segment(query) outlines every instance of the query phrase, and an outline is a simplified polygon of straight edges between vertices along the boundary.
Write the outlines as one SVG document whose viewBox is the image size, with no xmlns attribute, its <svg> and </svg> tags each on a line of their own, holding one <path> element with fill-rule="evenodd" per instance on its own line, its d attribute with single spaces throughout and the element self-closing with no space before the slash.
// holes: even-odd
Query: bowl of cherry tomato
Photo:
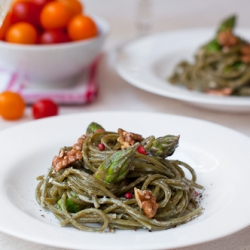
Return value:
<svg viewBox="0 0 250 250">
<path fill-rule="evenodd" d="M 80 73 L 92 63 L 98 56 L 101 52 L 109 31 L 109 24 L 103 19 L 96 16 L 87 14 L 83 4 L 80 0 L 15 0 L 5 18 L 0 30 L 0 66 L 17 72 L 34 82 L 42 83 L 59 82 L 66 79 L 70 79 Z"/>
</svg>

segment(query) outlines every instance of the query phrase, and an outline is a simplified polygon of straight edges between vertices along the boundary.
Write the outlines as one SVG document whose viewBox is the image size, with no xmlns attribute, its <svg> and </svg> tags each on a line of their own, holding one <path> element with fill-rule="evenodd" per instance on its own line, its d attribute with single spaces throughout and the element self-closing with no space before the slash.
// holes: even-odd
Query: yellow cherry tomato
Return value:
<svg viewBox="0 0 250 250">
<path fill-rule="evenodd" d="M 0 114 L 4 119 L 9 120 L 15 120 L 19 119 L 23 116 L 25 108 L 25 103 L 22 97 L 17 93 L 9 91 L 5 91 L 0 94 Z"/>
<path fill-rule="evenodd" d="M 78 14 L 72 18 L 68 24 L 67 30 L 68 32 L 69 37 L 74 41 L 81 40 L 85 39 L 92 38 L 98 35 L 98 29 L 96 24 L 91 17 L 82 14 Z"/>
<path fill-rule="evenodd" d="M 40 21 L 43 28 L 48 30 L 65 28 L 70 20 L 72 16 L 72 12 L 68 9 L 67 5 L 62 2 L 57 1 L 53 1 L 48 3 L 42 8 L 42 10 L 40 16 Z"/>
<path fill-rule="evenodd" d="M 83 13 L 84 8 L 82 3 L 80 1 L 76 0 L 57 0 L 65 4 L 67 8 L 71 11 L 72 15 L 72 16 Z"/>
<path fill-rule="evenodd" d="M 36 28 L 32 25 L 26 22 L 19 22 L 15 24 L 11 25 L 7 31 L 6 36 L 6 41 L 11 43 L 26 44 L 35 44 L 38 36 Z"/>
</svg>

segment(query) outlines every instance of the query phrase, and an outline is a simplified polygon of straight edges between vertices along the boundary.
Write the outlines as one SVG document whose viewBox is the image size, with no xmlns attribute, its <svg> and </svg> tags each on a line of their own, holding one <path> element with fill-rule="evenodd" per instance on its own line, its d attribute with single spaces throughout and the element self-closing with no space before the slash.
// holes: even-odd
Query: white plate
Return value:
<svg viewBox="0 0 250 250">
<path fill-rule="evenodd" d="M 131 84 L 146 91 L 167 97 L 187 102 L 187 103 L 198 106 L 215 110 L 226 111 L 250 112 L 250 97 L 237 97 L 233 96 L 225 97 L 214 96 L 189 90 L 183 87 L 170 84 L 167 79 L 171 74 L 176 64 L 182 60 L 192 61 L 194 54 L 200 46 L 210 40 L 214 36 L 215 28 L 211 29 L 204 28 L 206 29 L 192 29 L 172 31 L 155 35 L 148 36 L 134 41 L 128 44 L 123 48 L 118 56 L 117 70 L 121 77 Z M 250 38 L 250 30 L 241 30 L 236 33 L 249 40 Z"/>
<path fill-rule="evenodd" d="M 11 235 L 27 240 L 47 245 L 73 249 L 97 249 L 102 250 L 135 249 L 139 250 L 160 249 L 168 249 L 196 244 L 216 239 L 233 233 L 248 226 L 250 222 L 250 201 L 245 197 L 249 197 L 250 184 L 249 180 L 250 172 L 249 164 L 250 160 L 249 150 L 250 146 L 250 139 L 242 134 L 221 126 L 195 119 L 173 115 L 146 113 L 116 112 L 101 112 L 70 115 L 38 120 L 10 128 L 0 133 L 0 195 L 1 199 L 0 214 L 0 230 Z M 129 131 L 141 133 L 145 136 L 154 134 L 158 136 L 168 134 L 181 135 L 180 144 L 172 158 L 183 160 L 192 165 L 196 170 L 199 183 L 205 186 L 202 204 L 204 211 L 201 216 L 185 224 L 172 229 L 150 233 L 146 230 L 130 231 L 117 231 L 113 233 L 93 233 L 83 232 L 72 228 L 60 227 L 58 222 L 51 213 L 41 208 L 36 202 L 35 198 L 36 176 L 46 173 L 51 163 L 53 156 L 57 154 L 59 147 L 71 145 L 84 133 L 87 126 L 92 121 L 100 122 L 107 130 L 116 130 L 119 126 Z M 237 220 L 233 219 L 237 214 Z"/>
</svg>

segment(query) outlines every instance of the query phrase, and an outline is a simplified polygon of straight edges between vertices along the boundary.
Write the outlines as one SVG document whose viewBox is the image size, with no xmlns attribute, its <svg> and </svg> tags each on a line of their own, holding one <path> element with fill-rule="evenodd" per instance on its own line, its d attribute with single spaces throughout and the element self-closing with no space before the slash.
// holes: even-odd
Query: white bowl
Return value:
<svg viewBox="0 0 250 250">
<path fill-rule="evenodd" d="M 0 42 L 0 66 L 9 69 L 24 75 L 31 81 L 41 83 L 39 82 L 44 82 L 48 83 L 53 82 L 59 82 L 68 78 L 70 78 L 78 74 L 91 64 L 100 53 L 109 31 L 109 26 L 107 22 L 100 17 L 92 16 L 98 27 L 99 33 L 97 37 L 90 39 L 74 42 L 50 45 L 25 45 L 13 44 L 5 42 Z"/>
</svg>

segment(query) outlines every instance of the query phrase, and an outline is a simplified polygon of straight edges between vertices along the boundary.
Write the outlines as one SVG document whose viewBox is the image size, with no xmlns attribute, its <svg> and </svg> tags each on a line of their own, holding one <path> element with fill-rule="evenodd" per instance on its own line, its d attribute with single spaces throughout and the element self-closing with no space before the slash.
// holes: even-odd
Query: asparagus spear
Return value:
<svg viewBox="0 0 250 250">
<path fill-rule="evenodd" d="M 221 51 L 221 47 L 217 40 L 218 39 L 214 39 L 207 44 L 206 45 L 205 47 L 207 52 L 216 52 Z"/>
<path fill-rule="evenodd" d="M 231 30 L 232 31 L 235 26 L 236 22 L 236 16 L 234 15 L 222 21 L 217 31 L 216 35 L 217 35 L 222 32 L 229 30 Z M 214 39 L 209 42 L 205 45 L 205 48 L 207 52 L 216 52 L 221 51 L 221 46 L 218 41 L 216 37 Z"/>
<path fill-rule="evenodd" d="M 124 179 L 129 171 L 131 162 L 133 159 L 136 150 L 139 144 L 137 143 L 132 146 L 126 149 L 121 150 L 117 151 L 114 153 L 103 162 L 98 168 L 95 174 L 94 175 L 95 178 L 102 180 L 108 183 L 116 183 Z"/>
<path fill-rule="evenodd" d="M 181 136 L 167 135 L 163 137 L 160 137 L 154 140 L 152 145 L 150 149 L 149 147 L 149 152 L 154 156 L 160 157 L 162 158 L 166 158 L 167 156 L 171 156 L 174 152 L 179 142 L 179 137 Z"/>
<path fill-rule="evenodd" d="M 80 204 L 78 204 L 74 202 L 68 197 L 66 199 L 66 205 L 65 203 L 68 212 L 73 213 L 74 213 L 78 212 L 82 210 L 84 206 Z M 61 204 L 61 203 L 62 202 L 60 198 L 57 203 L 60 208 L 62 207 Z M 75 196 L 76 198 L 76 195 Z"/>
<path fill-rule="evenodd" d="M 217 35 L 219 33 L 230 29 L 231 30 L 235 27 L 236 21 L 236 16 L 234 15 L 232 16 L 231 16 L 228 18 L 222 21 L 222 22 L 219 27 L 217 31 Z"/>
<path fill-rule="evenodd" d="M 93 122 L 89 124 L 86 131 L 86 134 L 89 134 L 94 132 L 98 132 L 105 131 L 105 130 L 100 124 Z"/>
</svg>

